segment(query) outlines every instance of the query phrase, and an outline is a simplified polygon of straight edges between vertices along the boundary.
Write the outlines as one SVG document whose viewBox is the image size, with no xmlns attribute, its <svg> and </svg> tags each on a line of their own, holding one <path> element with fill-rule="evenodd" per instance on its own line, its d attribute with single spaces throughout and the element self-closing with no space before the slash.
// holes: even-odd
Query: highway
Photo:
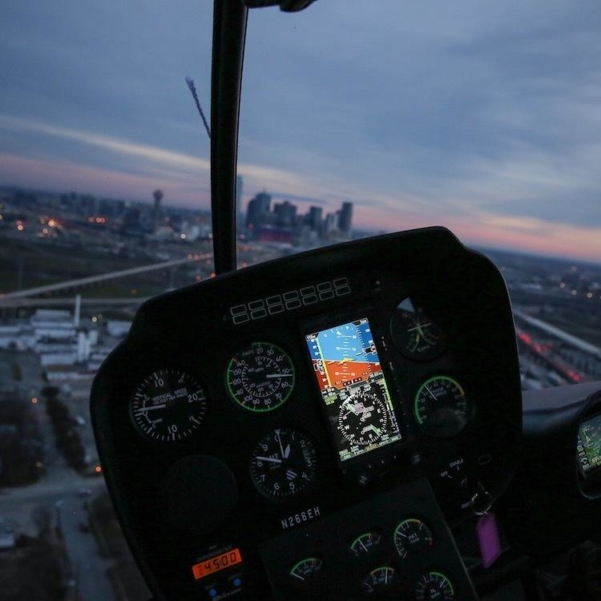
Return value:
<svg viewBox="0 0 601 601">
<path fill-rule="evenodd" d="M 206 253 L 204 254 L 190 254 L 186 258 L 162 262 L 144 266 L 92 276 L 39 287 L 31 288 L 24 290 L 7 293 L 0 296 L 0 307 L 4 306 L 4 301 L 10 299 L 29 298 L 69 291 L 75 291 L 82 288 L 100 283 L 122 278 L 136 276 L 153 271 L 175 267 L 192 262 L 204 260 L 212 259 L 213 253 Z"/>
<path fill-rule="evenodd" d="M 75 304 L 75 297 L 33 298 L 5 298 L 0 298 L 0 309 L 7 309 L 36 307 L 73 307 Z M 100 298 L 81 298 L 81 305 L 90 307 L 105 306 L 109 307 L 128 306 L 135 306 L 140 305 L 149 298 L 132 297 L 124 298 Z"/>
</svg>

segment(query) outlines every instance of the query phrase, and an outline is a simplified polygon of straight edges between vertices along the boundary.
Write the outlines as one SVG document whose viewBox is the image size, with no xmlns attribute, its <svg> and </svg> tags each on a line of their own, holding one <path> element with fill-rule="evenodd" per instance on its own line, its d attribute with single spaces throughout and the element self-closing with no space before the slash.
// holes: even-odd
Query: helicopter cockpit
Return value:
<svg viewBox="0 0 601 601">
<path fill-rule="evenodd" d="M 595 536 L 601 471 L 600 383 L 590 383 L 522 394 L 512 308 L 502 274 L 486 256 L 465 247 L 446 227 L 432 227 L 338 244 L 235 270 L 235 188 L 237 128 L 247 10 L 254 2 L 215 2 L 211 157 L 216 277 L 151 299 L 139 309 L 130 333 L 102 365 L 92 389 L 91 410 L 103 472 L 126 538 L 155 599 L 368 599 L 463 600 L 487 598 L 509 581 L 518 579 L 547 553 L 556 554 Z M 286 10 L 304 9 L 312 2 L 281 2 Z"/>
</svg>

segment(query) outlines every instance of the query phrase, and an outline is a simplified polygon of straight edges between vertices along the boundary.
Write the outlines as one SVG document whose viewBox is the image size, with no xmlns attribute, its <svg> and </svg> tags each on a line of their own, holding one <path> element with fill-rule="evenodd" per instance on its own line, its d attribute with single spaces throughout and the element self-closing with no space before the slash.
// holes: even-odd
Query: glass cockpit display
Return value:
<svg viewBox="0 0 601 601">
<path fill-rule="evenodd" d="M 360 319 L 306 335 L 306 340 L 314 371 L 341 463 L 402 439 L 401 435 L 368 319 Z"/>
<path fill-rule="evenodd" d="M 582 470 L 585 474 L 591 470 L 601 467 L 601 415 L 596 416 L 581 423 L 579 429 L 577 446 L 579 459 Z"/>
</svg>

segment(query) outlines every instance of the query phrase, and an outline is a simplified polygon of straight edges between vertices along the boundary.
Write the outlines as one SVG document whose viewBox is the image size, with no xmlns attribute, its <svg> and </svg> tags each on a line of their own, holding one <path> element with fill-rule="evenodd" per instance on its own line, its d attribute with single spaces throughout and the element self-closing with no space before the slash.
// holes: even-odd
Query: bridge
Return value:
<svg viewBox="0 0 601 601">
<path fill-rule="evenodd" d="M 45 297 L 65 292 L 75 292 L 82 288 L 122 278 L 137 276 L 153 271 L 172 268 L 192 262 L 196 262 L 214 258 L 212 253 L 188 255 L 185 259 L 172 260 L 144 266 L 71 280 L 59 283 L 2 294 L 0 294 L 0 308 L 20 306 L 27 306 L 14 302 L 19 300 Z M 140 298 L 135 300 L 140 303 Z"/>
<path fill-rule="evenodd" d="M 40 298 L 16 298 L 0 299 L 0 312 L 5 309 L 36 308 L 71 307 L 75 305 L 76 299 L 71 296 L 64 296 L 62 297 Z M 80 299 L 81 306 L 94 307 L 98 306 L 109 307 L 114 307 L 135 306 L 140 305 L 151 297 L 133 297 L 107 298 L 100 297 L 92 298 L 85 297 Z"/>
</svg>

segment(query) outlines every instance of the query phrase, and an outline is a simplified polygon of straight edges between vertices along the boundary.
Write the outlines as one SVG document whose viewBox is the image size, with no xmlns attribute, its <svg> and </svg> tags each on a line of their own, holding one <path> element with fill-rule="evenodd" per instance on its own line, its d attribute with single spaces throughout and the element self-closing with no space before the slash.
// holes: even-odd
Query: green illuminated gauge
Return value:
<svg viewBox="0 0 601 601">
<path fill-rule="evenodd" d="M 185 439 L 201 426 L 207 411 L 207 397 L 206 390 L 197 379 L 185 371 L 175 368 L 166 368 L 154 371 L 140 382 L 130 398 L 129 409 L 131 420 L 137 431 L 144 437 L 159 443 L 173 443 Z"/>
<path fill-rule="evenodd" d="M 364 592 L 370 595 L 387 591 L 393 588 L 399 584 L 399 578 L 397 572 L 393 567 L 387 566 L 381 566 L 375 568 L 360 580 Z"/>
<path fill-rule="evenodd" d="M 437 571 L 429 571 L 421 576 L 417 582 L 414 589 L 416 601 L 452 601 L 456 598 L 454 588 L 447 576 Z"/>
<path fill-rule="evenodd" d="M 469 404 L 464 391 L 460 384 L 452 378 L 447 376 L 436 376 L 429 379 L 420 386 L 415 397 L 414 408 L 415 418 L 423 432 L 432 436 L 447 438 L 457 435 L 464 428 L 468 421 Z"/>
<path fill-rule="evenodd" d="M 411 298 L 405 298 L 397 307 L 391 319 L 390 326 L 391 334 L 396 347 L 408 358 L 416 360 L 431 360 L 443 352 L 445 347 L 445 337 L 441 329 L 430 319 L 424 313 L 423 309 L 413 302 Z"/>
<path fill-rule="evenodd" d="M 351 544 L 350 547 L 352 553 L 357 558 L 369 555 L 373 551 L 378 548 L 381 543 L 382 538 L 380 533 L 376 532 L 366 532 L 357 537 Z"/>
<path fill-rule="evenodd" d="M 410 553 L 414 554 L 426 548 L 433 546 L 433 538 L 432 533 L 428 526 L 421 520 L 416 518 L 410 518 L 402 521 L 395 530 L 394 535 L 394 543 L 398 553 L 404 560 Z"/>
<path fill-rule="evenodd" d="M 317 557 L 308 557 L 301 560 L 292 567 L 289 572 L 289 576 L 294 583 L 301 586 L 308 584 L 320 573 L 322 566 L 322 560 Z"/>
<path fill-rule="evenodd" d="M 308 436 L 296 430 L 288 428 L 281 428 L 273 431 L 260 440 L 252 453 L 250 470 L 252 479 L 259 490 L 270 497 L 281 498 L 290 497 L 301 492 L 309 486 L 314 479 L 316 471 L 316 450 L 314 444 Z"/>
<path fill-rule="evenodd" d="M 255 342 L 235 353 L 229 361 L 226 371 L 226 382 L 229 395 L 239 406 L 253 412 L 269 412 L 283 405 L 290 396 L 294 387 L 295 377 L 294 367 L 290 358 L 285 351 L 273 344 L 265 342 Z"/>
</svg>

